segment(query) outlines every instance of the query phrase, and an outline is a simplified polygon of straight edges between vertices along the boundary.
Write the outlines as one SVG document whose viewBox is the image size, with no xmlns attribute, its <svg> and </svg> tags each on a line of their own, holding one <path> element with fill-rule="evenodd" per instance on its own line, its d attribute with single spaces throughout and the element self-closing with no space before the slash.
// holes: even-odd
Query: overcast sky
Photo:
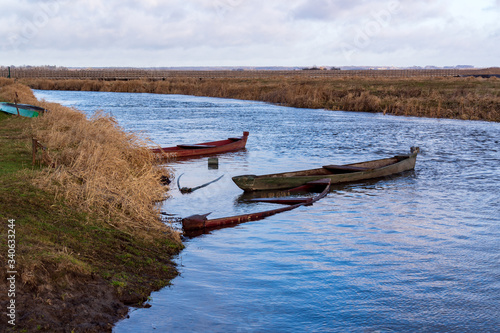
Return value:
<svg viewBox="0 0 500 333">
<path fill-rule="evenodd" d="M 421 1 L 399 0 L 160 0 L 0 0 L 1 17 L 0 22 L 0 65 L 117 66 L 150 67 L 189 66 L 344 66 L 352 65 L 423 66 L 473 65 L 477 67 L 500 66 L 500 0 L 425 0 Z"/>
</svg>

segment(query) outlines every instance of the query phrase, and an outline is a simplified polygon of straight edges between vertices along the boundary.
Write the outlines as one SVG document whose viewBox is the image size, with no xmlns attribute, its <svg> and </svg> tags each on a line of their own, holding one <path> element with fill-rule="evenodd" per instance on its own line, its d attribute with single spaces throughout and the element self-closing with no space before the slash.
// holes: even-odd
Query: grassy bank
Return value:
<svg viewBox="0 0 500 333">
<path fill-rule="evenodd" d="M 22 79 L 32 88 L 50 90 L 72 90 L 157 93 L 162 94 L 181 94 L 263 101 L 283 105 L 302 108 L 317 108 L 335 110 L 377 112 L 396 115 L 475 120 L 500 121 L 500 78 L 450 77 L 379 78 L 361 77 L 324 78 L 269 76 L 263 78 L 184 78 L 180 77 L 170 78 L 160 81 L 136 80 L 124 81 Z"/>
<path fill-rule="evenodd" d="M 113 323 L 127 314 L 127 305 L 141 305 L 153 291 L 168 285 L 177 272 L 170 258 L 182 248 L 178 235 L 160 222 L 158 208 L 152 203 L 143 203 L 139 206 L 132 206 L 134 181 L 119 185 L 113 183 L 124 179 L 109 177 L 102 188 L 92 183 L 103 180 L 91 177 L 92 170 L 105 175 L 107 171 L 94 165 L 105 164 L 109 170 L 124 164 L 133 179 L 156 178 L 157 169 L 150 169 L 147 155 L 142 157 L 146 162 L 135 159 L 130 153 L 143 150 L 142 145 L 129 134 L 115 134 L 115 141 L 111 140 L 111 145 L 121 144 L 114 162 L 105 160 L 113 156 L 99 153 L 107 140 L 96 137 L 103 124 L 112 132 L 121 130 L 110 125 L 108 117 L 99 117 L 82 128 L 85 119 L 61 108 L 54 113 L 60 115 L 66 112 L 79 120 L 73 127 L 68 121 L 59 128 L 52 118 L 28 119 L 0 113 L 0 222 L 2 220 L 0 250 L 3 263 L 0 278 L 5 282 L 8 276 L 7 257 L 8 221 L 15 220 L 15 296 L 9 296 L 10 285 L 0 284 L 1 327 L 16 332 L 110 332 Z M 34 133 L 52 143 L 46 143 L 53 166 L 31 165 L 31 138 Z M 4 85 L 0 89 L 0 99 L 9 101 L 17 91 L 21 102 L 39 103 L 24 86 Z M 7 305 L 13 298 L 16 305 L 16 326 L 9 325 L 6 313 Z M 143 187 L 158 195 L 157 184 L 150 182 Z M 79 141 L 68 141 L 65 133 L 76 137 Z M 87 132 L 87 141 L 78 135 L 78 131 Z M 103 159 L 86 163 L 99 156 Z M 91 146 L 94 152 L 85 156 Z M 133 150 L 124 150 L 124 145 Z M 57 136 L 63 141 L 57 143 Z"/>
</svg>

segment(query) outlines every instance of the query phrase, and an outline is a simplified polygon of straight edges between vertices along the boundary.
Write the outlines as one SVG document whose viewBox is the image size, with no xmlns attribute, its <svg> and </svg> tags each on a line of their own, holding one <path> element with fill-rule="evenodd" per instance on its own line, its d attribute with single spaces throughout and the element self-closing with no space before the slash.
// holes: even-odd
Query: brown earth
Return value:
<svg viewBox="0 0 500 333">
<path fill-rule="evenodd" d="M 17 328 L 10 328 L 9 324 L 4 323 L 5 327 L 9 327 L 6 331 L 39 332 L 111 332 L 114 323 L 127 315 L 128 308 L 117 296 L 113 288 L 110 288 L 109 283 L 101 279 L 94 278 L 80 277 L 74 281 L 72 286 L 68 286 L 62 290 L 56 290 L 50 285 L 31 287 L 22 284 L 17 291 L 16 300 Z M 8 299 L 0 302 L 1 309 L 6 309 L 8 305 Z M 0 286 L 0 293 L 6 296 L 6 288 Z M 2 317 L 7 318 L 7 313 L 3 310 Z"/>
</svg>

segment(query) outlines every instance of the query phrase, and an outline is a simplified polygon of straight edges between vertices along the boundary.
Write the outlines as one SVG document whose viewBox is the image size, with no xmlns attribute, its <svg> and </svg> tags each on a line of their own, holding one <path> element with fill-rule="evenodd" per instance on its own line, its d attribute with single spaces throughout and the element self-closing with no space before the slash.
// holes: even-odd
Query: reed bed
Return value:
<svg viewBox="0 0 500 333">
<path fill-rule="evenodd" d="M 203 78 L 181 77 L 169 78 L 161 81 L 143 80 L 116 81 L 82 80 L 77 79 L 67 80 L 23 79 L 32 88 L 50 90 L 68 90 L 134 92 L 166 94 L 181 94 L 262 101 L 299 108 L 317 108 L 333 110 L 376 112 L 397 115 L 471 120 L 500 121 L 500 79 L 493 77 L 489 78 L 473 77 L 422 77 L 400 78 L 347 77 L 335 78 L 317 77 L 268 76 L 264 78 L 249 79 L 229 78 Z"/>
<path fill-rule="evenodd" d="M 38 102 L 32 91 L 29 87 L 25 85 L 9 79 L 4 78 L 0 78 L 0 98 L 5 101 L 10 102 L 20 102 L 30 104 L 34 104 Z"/>
<path fill-rule="evenodd" d="M 152 235 L 161 232 L 169 234 L 180 243 L 179 235 L 163 224 L 160 219 L 160 208 L 156 203 L 168 197 L 168 188 L 160 184 L 160 176 L 170 176 L 169 168 L 158 165 L 155 155 L 148 149 L 148 141 L 122 129 L 111 116 L 98 111 L 89 118 L 80 111 L 44 101 L 37 101 L 29 87 L 16 83 L 10 84 L 4 80 L 0 80 L 0 98 L 13 102 L 17 92 L 18 102 L 34 104 L 50 111 L 30 122 L 31 127 L 27 130 L 45 146 L 50 166 L 39 171 L 32 181 L 36 186 L 53 193 L 57 199 L 61 198 L 71 205 L 91 213 L 97 214 L 102 220 L 118 229 L 127 232 Z"/>
</svg>

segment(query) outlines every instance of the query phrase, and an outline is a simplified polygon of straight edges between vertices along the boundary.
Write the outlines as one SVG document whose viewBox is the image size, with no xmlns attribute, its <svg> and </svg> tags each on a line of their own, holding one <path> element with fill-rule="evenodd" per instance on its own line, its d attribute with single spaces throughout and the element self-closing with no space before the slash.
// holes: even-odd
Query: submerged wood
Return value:
<svg viewBox="0 0 500 333">
<path fill-rule="evenodd" d="M 245 148 L 249 132 L 244 131 L 242 137 L 235 137 L 224 140 L 203 143 L 191 144 L 181 144 L 174 147 L 156 148 L 151 149 L 152 152 L 158 154 L 159 156 L 180 157 L 189 157 L 223 153 L 237 150 Z"/>
<path fill-rule="evenodd" d="M 302 203 L 309 205 L 312 198 L 310 197 L 274 197 L 270 198 L 254 198 L 246 200 L 252 202 L 260 202 L 282 204 L 289 205 L 293 205 L 297 204 Z M 326 184 L 330 185 L 330 179 L 320 179 L 320 180 L 308 182 L 307 184 L 291 189 L 287 190 L 286 193 L 301 192 L 306 192 L 304 191 L 322 193 Z"/>
<path fill-rule="evenodd" d="M 324 188 L 322 192 L 315 197 L 305 198 L 301 198 L 300 202 L 291 205 L 286 207 L 260 212 L 228 217 L 213 219 L 207 219 L 207 216 L 211 213 L 194 215 L 184 218 L 182 221 L 184 231 L 187 231 L 233 225 L 245 222 L 254 221 L 283 212 L 295 209 L 301 206 L 310 205 L 322 198 L 326 196 L 330 188 L 330 179 L 325 179 L 320 181 L 317 181 L 310 185 L 312 188 L 322 184 Z"/>
<path fill-rule="evenodd" d="M 332 184 L 345 183 L 383 177 L 404 172 L 414 169 L 419 149 L 418 147 L 412 147 L 409 155 L 400 155 L 389 158 L 344 165 L 327 165 L 320 168 L 293 172 L 289 172 L 256 176 L 258 175 L 246 175 L 236 176 L 232 178 L 236 185 L 245 191 L 270 190 L 280 190 L 297 187 L 316 180 L 326 178 L 330 179 Z"/>
<path fill-rule="evenodd" d="M 196 187 L 191 188 L 187 187 L 181 187 L 180 184 L 180 178 L 181 178 L 183 174 L 182 174 L 178 177 L 177 181 L 178 189 L 179 189 L 181 193 L 185 194 L 186 193 L 190 193 L 196 190 L 200 189 L 220 180 L 224 175 L 222 175 L 219 177 L 211 181 Z"/>
</svg>

